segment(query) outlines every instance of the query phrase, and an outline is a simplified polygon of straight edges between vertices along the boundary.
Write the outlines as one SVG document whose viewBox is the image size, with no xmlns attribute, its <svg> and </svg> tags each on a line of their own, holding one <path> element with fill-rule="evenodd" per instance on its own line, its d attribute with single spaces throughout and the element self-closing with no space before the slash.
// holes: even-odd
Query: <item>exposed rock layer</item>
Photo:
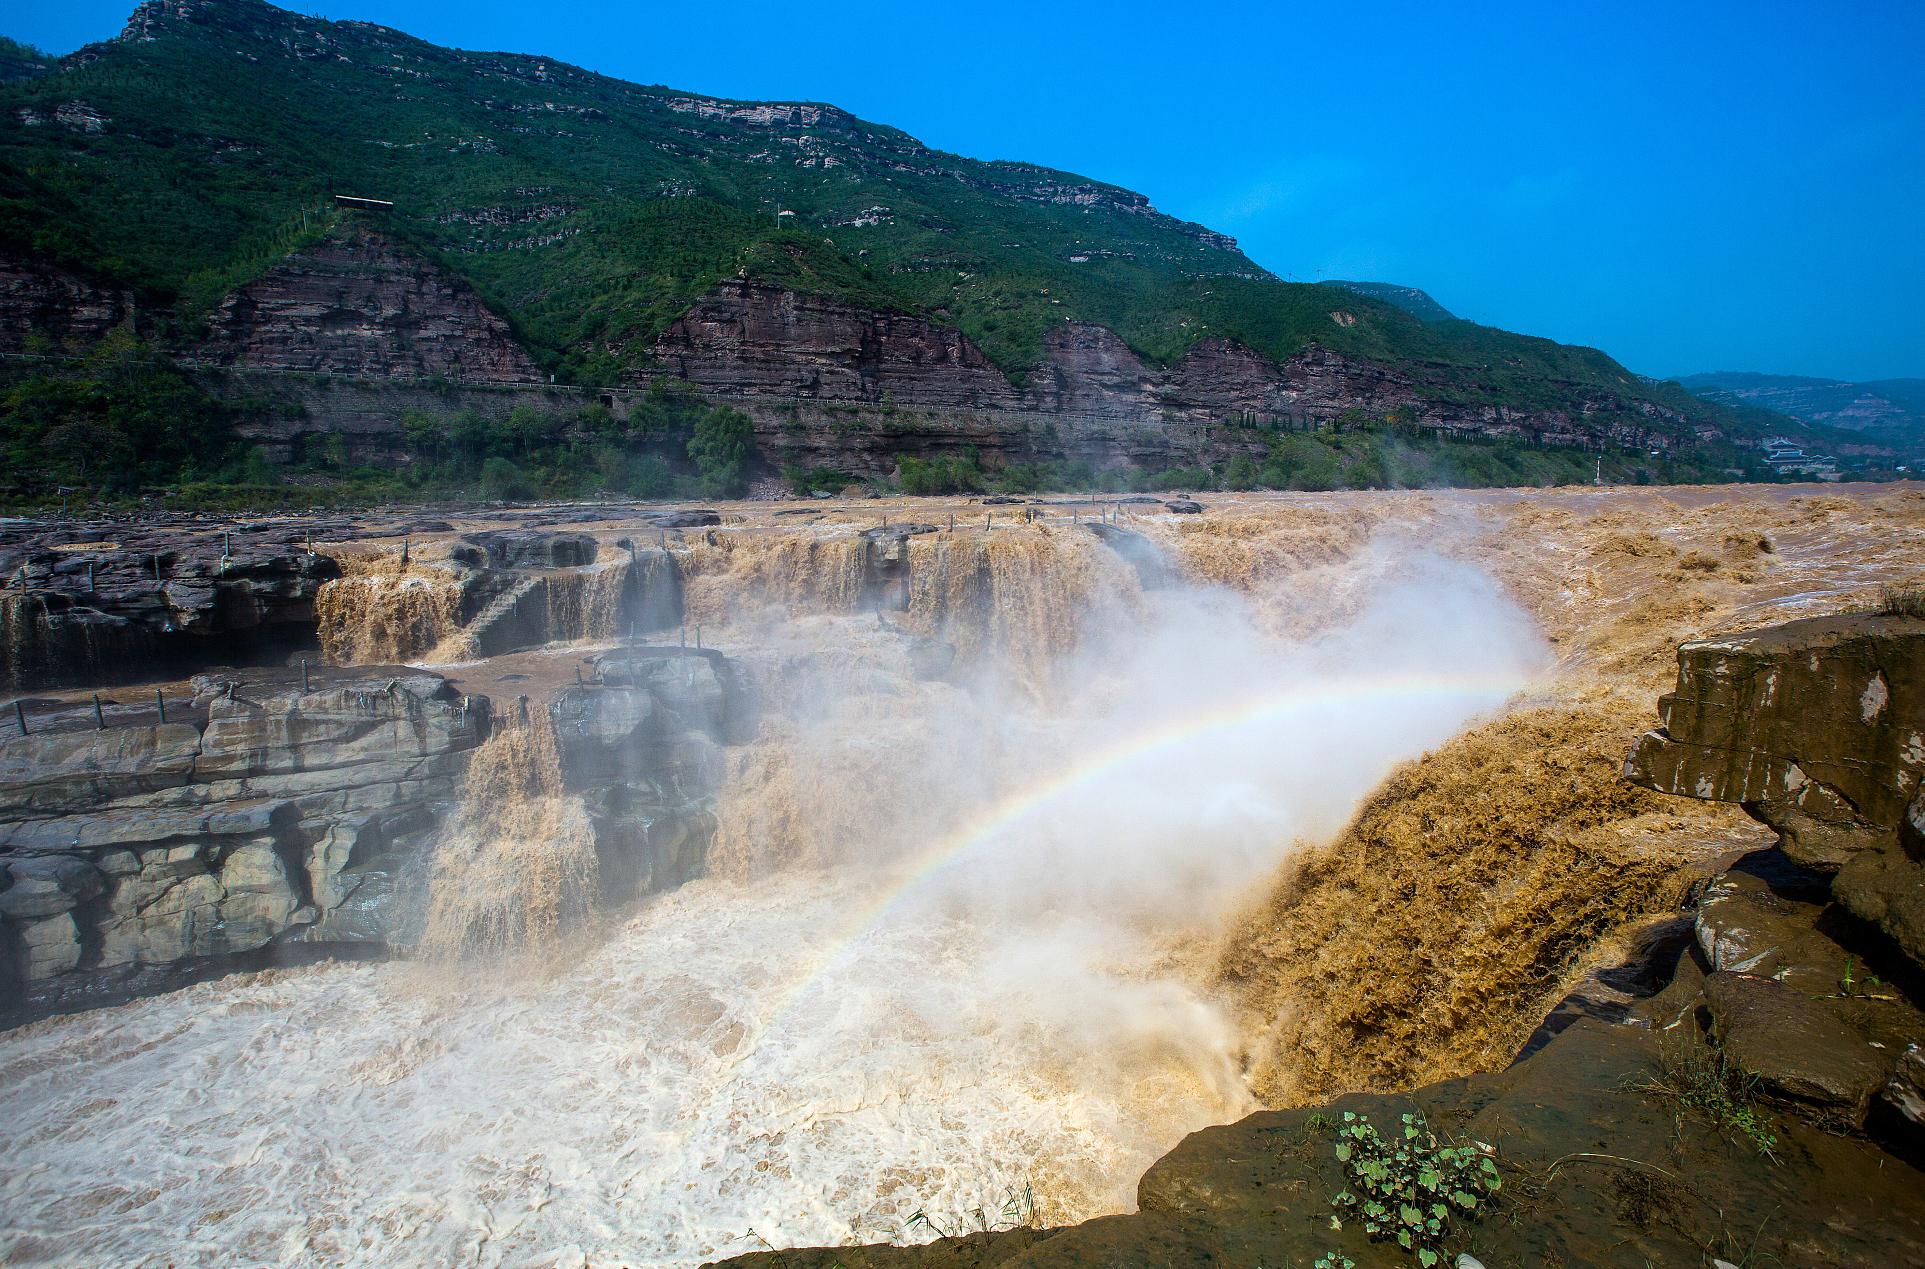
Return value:
<svg viewBox="0 0 1925 1269">
<path fill-rule="evenodd" d="M 102 730 L 84 716 L 0 744 L 0 961 L 1 1015 L 60 1011 L 162 988 L 302 945 L 380 944 L 397 924 L 396 896 L 465 760 L 488 726 L 487 701 L 458 699 L 438 675 L 375 669 L 331 677 L 303 692 L 297 675 L 251 676 L 243 686 L 204 680 L 194 701 L 170 701 L 166 719 L 120 713 Z"/>
<path fill-rule="evenodd" d="M 97 286 L 67 271 L 0 250 L 0 353 L 30 352 L 35 334 L 52 341 L 90 342 L 125 320 L 134 311 L 131 294 Z"/>
<path fill-rule="evenodd" d="M 1640 739 L 1626 762 L 1631 781 L 1668 793 L 1735 802 L 1781 834 L 1786 853 L 1797 862 L 1836 874 L 1832 892 L 1847 909 L 1893 939 L 1915 961 L 1925 963 L 1925 839 L 1916 826 L 1925 820 L 1925 619 L 1892 615 L 1819 618 L 1747 634 L 1689 643 L 1680 648 L 1678 689 L 1660 702 L 1663 726 Z"/>
<path fill-rule="evenodd" d="M 541 377 L 502 319 L 492 314 L 466 284 L 372 231 L 349 231 L 291 255 L 226 298 L 210 322 L 210 335 L 198 355 L 217 364 L 246 368 L 389 379 L 471 378 L 483 381 L 533 383 Z"/>
</svg>

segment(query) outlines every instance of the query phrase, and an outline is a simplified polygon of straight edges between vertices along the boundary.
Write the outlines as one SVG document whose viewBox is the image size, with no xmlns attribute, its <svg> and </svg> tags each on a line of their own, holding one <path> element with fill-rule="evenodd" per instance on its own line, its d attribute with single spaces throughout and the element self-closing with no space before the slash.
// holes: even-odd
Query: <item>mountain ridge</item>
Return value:
<svg viewBox="0 0 1925 1269">
<path fill-rule="evenodd" d="M 1390 425 L 1439 436 L 1692 457 L 1694 472 L 1735 468 L 1771 423 L 1632 374 L 1602 352 L 1409 310 L 1415 288 L 1289 283 L 1253 264 L 1227 235 L 1159 212 L 1141 193 L 1033 163 L 952 156 L 826 103 L 742 101 L 623 81 L 541 56 L 444 48 L 374 23 L 325 21 L 249 0 L 146 0 L 117 39 L 77 50 L 52 69 L 0 89 L 0 350 L 87 336 L 125 318 L 188 365 L 289 374 L 466 382 L 485 366 L 584 390 L 675 384 L 752 418 L 756 462 L 889 474 L 901 453 L 924 458 L 983 452 L 999 461 L 1215 465 L 1257 451 L 1280 430 Z M 398 418 L 376 428 L 296 384 L 297 402 L 242 430 L 283 455 L 351 424 L 382 460 L 414 461 Z M 392 202 L 386 211 L 336 207 L 342 194 Z M 439 332 L 426 361 L 407 347 L 426 328 Z"/>
<path fill-rule="evenodd" d="M 1743 405 L 1766 409 L 1807 424 L 1836 428 L 1862 437 L 1913 448 L 1925 446 L 1925 378 L 1897 378 L 1861 381 L 1744 371 L 1719 371 L 1682 376 L 1677 382 L 1705 399 L 1731 406 Z"/>
</svg>

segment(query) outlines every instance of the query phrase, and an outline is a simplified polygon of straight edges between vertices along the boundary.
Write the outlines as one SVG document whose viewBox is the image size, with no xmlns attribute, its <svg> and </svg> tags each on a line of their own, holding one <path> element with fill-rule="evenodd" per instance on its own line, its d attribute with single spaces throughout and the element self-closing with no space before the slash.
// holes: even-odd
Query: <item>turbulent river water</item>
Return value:
<svg viewBox="0 0 1925 1269">
<path fill-rule="evenodd" d="M 936 679 L 917 671 L 912 634 L 850 612 L 739 614 L 722 640 L 765 684 L 763 737 L 733 757 L 711 875 L 609 918 L 582 936 L 500 960 L 332 965 L 237 976 L 111 1009 L 44 1021 L 0 1037 L 0 1228 L 9 1261 L 88 1264 L 681 1265 L 759 1247 L 921 1237 L 1029 1213 L 1059 1221 L 1130 1209 L 1139 1172 L 1187 1131 L 1252 1110 L 1237 1024 L 1207 987 L 1210 942 L 1299 842 L 1328 836 L 1395 763 L 1443 740 L 1526 684 L 1546 658 L 1532 626 L 1479 571 L 1418 553 L 1384 553 L 1346 591 L 1271 598 L 1337 614 L 1294 642 L 1266 632 L 1251 603 L 1209 586 L 1141 590 L 1128 570 L 1086 544 L 1073 557 L 994 561 L 992 613 L 973 672 Z"/>
</svg>

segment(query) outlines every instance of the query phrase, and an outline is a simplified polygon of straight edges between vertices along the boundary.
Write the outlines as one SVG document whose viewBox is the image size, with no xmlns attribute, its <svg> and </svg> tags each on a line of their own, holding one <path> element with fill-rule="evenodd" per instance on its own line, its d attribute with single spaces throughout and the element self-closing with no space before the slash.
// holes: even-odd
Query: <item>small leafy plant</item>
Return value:
<svg viewBox="0 0 1925 1269">
<path fill-rule="evenodd" d="M 1335 1152 L 1352 1184 L 1330 1201 L 1337 1211 L 1331 1218 L 1332 1228 L 1340 1229 L 1346 1213 L 1359 1220 L 1372 1241 L 1394 1240 L 1428 1269 L 1443 1262 L 1443 1243 L 1454 1219 L 1475 1220 L 1502 1187 L 1497 1165 L 1484 1151 L 1474 1146 L 1442 1145 L 1419 1115 L 1406 1113 L 1388 1138 L 1367 1117 L 1345 1111 Z M 1333 1269 L 1343 1268 L 1333 1259 Z"/>
<path fill-rule="evenodd" d="M 1313 1269 L 1355 1269 L 1355 1262 L 1338 1251 L 1331 1251 L 1318 1258 L 1314 1263 Z"/>
</svg>

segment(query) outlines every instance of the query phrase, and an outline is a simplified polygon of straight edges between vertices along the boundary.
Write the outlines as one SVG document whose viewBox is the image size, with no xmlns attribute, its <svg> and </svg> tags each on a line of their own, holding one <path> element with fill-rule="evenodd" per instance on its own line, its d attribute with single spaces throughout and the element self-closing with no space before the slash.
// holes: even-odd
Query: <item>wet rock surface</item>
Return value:
<svg viewBox="0 0 1925 1269">
<path fill-rule="evenodd" d="M 291 525 L 265 525 L 242 532 L 183 534 L 157 525 L 33 532 L 25 527 L 0 537 L 0 646 L 0 675 L 8 687 L 117 682 L 171 667 L 196 668 L 213 660 L 280 660 L 292 651 L 313 646 L 314 600 L 321 586 L 339 573 L 334 560 L 308 551 L 308 533 Z"/>
<path fill-rule="evenodd" d="M 622 649 L 594 656 L 586 682 L 561 690 L 548 706 L 566 787 L 583 796 L 595 834 L 605 898 L 615 903 L 681 883 L 701 873 L 715 829 L 714 802 L 723 774 L 721 746 L 743 738 L 745 697 L 735 665 L 714 651 L 662 647 Z"/>
<path fill-rule="evenodd" d="M 426 847 L 437 814 L 453 796 L 468 753 L 486 733 L 488 701 L 463 699 L 438 675 L 373 667 L 323 675 L 306 690 L 291 671 L 208 684 L 204 703 L 178 702 L 168 723 L 120 717 L 101 730 L 84 715 L 56 721 L 57 728 L 0 742 L 0 1005 L 0 1015 L 11 1019 L 112 1001 L 247 965 L 304 959 L 326 946 L 383 943 L 402 924 L 395 893 Z"/>
<path fill-rule="evenodd" d="M 1663 726 L 1641 738 L 1627 760 L 1626 775 L 1637 784 L 1685 796 L 1735 802 L 1781 834 L 1791 860 L 1836 875 L 1832 891 L 1842 905 L 1895 940 L 1914 961 L 1925 960 L 1925 869 L 1919 865 L 1917 829 L 1908 827 L 1925 772 L 1925 619 L 1866 615 L 1798 621 L 1767 630 L 1686 644 L 1680 649 L 1678 688 L 1659 703 Z"/>
</svg>

